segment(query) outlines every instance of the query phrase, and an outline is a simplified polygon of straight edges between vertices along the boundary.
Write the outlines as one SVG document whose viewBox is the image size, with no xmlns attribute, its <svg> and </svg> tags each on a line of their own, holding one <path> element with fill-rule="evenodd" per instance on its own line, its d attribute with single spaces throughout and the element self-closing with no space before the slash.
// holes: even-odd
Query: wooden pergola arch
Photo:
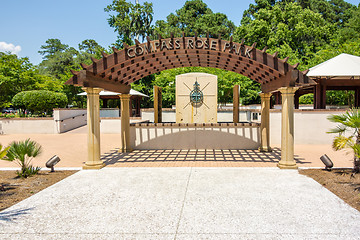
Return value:
<svg viewBox="0 0 360 240">
<path fill-rule="evenodd" d="M 278 167 L 289 168 L 297 167 L 293 155 L 293 120 L 294 94 L 297 89 L 317 84 L 306 76 L 306 72 L 302 72 L 297 69 L 299 64 L 291 65 L 287 62 L 289 58 L 279 59 L 276 53 L 272 55 L 267 53 L 265 48 L 261 50 L 257 49 L 255 43 L 251 46 L 244 45 L 244 40 L 240 43 L 233 42 L 231 37 L 230 41 L 211 38 L 200 38 L 195 35 L 195 37 L 168 38 L 163 40 L 161 36 L 156 40 L 152 40 L 148 37 L 145 43 L 136 42 L 135 46 L 129 46 L 124 43 L 124 49 L 120 50 L 113 48 L 113 53 L 109 55 L 102 52 L 102 59 L 92 59 L 93 63 L 89 66 L 82 64 L 83 71 L 72 71 L 73 76 L 65 83 L 84 87 L 88 97 L 88 124 L 89 128 L 88 139 L 89 156 L 84 168 L 99 168 L 103 166 L 100 156 L 100 147 L 99 143 L 100 133 L 99 120 L 98 92 L 102 89 L 121 93 L 121 135 L 122 140 L 121 151 L 126 152 L 131 150 L 129 144 L 129 118 L 128 113 L 130 84 L 147 76 L 164 70 L 182 67 L 191 67 L 196 66 L 217 68 L 239 73 L 261 84 L 262 119 L 261 126 L 261 151 L 271 151 L 269 140 L 269 120 L 270 98 L 272 92 L 280 91 L 283 99 L 282 122 L 282 157 Z"/>
</svg>

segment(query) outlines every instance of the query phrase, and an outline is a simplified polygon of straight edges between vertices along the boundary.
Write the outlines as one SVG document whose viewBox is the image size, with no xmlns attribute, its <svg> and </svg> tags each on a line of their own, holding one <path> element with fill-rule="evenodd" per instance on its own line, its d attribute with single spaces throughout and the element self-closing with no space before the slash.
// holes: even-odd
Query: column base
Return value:
<svg viewBox="0 0 360 240">
<path fill-rule="evenodd" d="M 129 153 L 133 151 L 133 149 L 119 149 L 119 151 L 117 152 L 122 153 Z"/>
<path fill-rule="evenodd" d="M 277 165 L 278 168 L 283 169 L 298 169 L 298 167 L 296 163 L 287 163 L 285 164 L 281 163 L 281 160 Z"/>
<path fill-rule="evenodd" d="M 82 168 L 85 170 L 92 170 L 90 169 L 98 170 L 106 166 L 106 164 L 101 161 L 97 162 L 93 162 L 89 163 L 86 162 L 83 166 Z"/>
<path fill-rule="evenodd" d="M 272 148 L 270 147 L 259 147 L 258 151 L 259 150 L 261 152 L 272 152 Z"/>
</svg>

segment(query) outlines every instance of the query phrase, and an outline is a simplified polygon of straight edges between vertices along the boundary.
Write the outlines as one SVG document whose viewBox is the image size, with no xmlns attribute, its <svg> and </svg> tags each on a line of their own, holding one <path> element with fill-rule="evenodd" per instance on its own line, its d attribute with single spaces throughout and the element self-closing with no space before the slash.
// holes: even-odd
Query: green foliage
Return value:
<svg viewBox="0 0 360 240">
<path fill-rule="evenodd" d="M 14 96 L 13 101 L 12 101 L 14 105 L 20 108 L 29 110 L 33 113 L 38 112 L 36 113 L 51 112 L 53 108 L 58 108 L 65 107 L 67 103 L 67 98 L 65 94 L 61 93 L 53 92 L 45 90 L 34 90 L 28 91 L 21 92 Z"/>
<path fill-rule="evenodd" d="M 312 11 L 308 8 L 304 9 L 297 3 L 289 3 L 285 4 L 277 3 L 270 7 L 268 3 L 266 8 L 262 8 L 253 14 L 253 19 L 247 19 L 246 23 L 237 28 L 234 35 L 234 41 L 240 41 L 243 37 L 246 41 L 246 43 L 251 45 L 253 42 L 257 42 L 259 49 L 267 46 L 274 51 L 279 49 L 282 50 L 280 57 L 287 57 L 289 54 L 304 62 L 323 45 L 329 43 L 331 37 L 335 30 L 332 24 L 328 23 L 320 14 Z"/>
<path fill-rule="evenodd" d="M 0 160 L 4 160 L 4 158 L 5 158 L 7 154 L 9 149 L 10 149 L 10 145 L 9 147 L 3 147 L 1 143 L 0 145 Z"/>
<path fill-rule="evenodd" d="M 137 81 L 131 84 L 131 88 L 135 90 L 143 93 L 151 97 L 149 98 L 144 98 L 141 102 L 141 106 L 142 108 L 146 108 L 153 107 L 153 92 L 154 82 L 156 75 L 154 74 L 152 74 Z"/>
<path fill-rule="evenodd" d="M 81 42 L 83 43 L 79 44 L 78 43 L 79 50 L 94 56 L 100 58 L 102 52 L 106 50 L 95 41 L 96 40 L 91 39 L 87 39 Z"/>
<path fill-rule="evenodd" d="M 37 52 L 42 55 L 44 59 L 48 59 L 58 52 L 61 52 L 67 49 L 68 47 L 68 45 L 61 43 L 62 42 L 58 39 L 48 39 L 47 41 L 46 39 L 46 44 L 41 46 L 41 47 L 39 48 L 44 49 Z"/>
<path fill-rule="evenodd" d="M 40 169 L 41 168 L 37 167 L 34 168 L 31 164 L 32 159 L 38 156 L 42 153 L 42 148 L 39 144 L 34 141 L 28 139 L 24 141 L 15 141 L 10 144 L 10 147 L 7 154 L 7 158 L 5 160 L 9 161 L 13 161 L 17 163 L 21 168 L 20 172 L 18 172 L 18 176 L 21 177 L 26 178 L 37 173 Z"/>
<path fill-rule="evenodd" d="M 210 37 L 215 37 L 217 38 L 220 33 L 223 39 L 228 39 L 235 29 L 234 23 L 228 19 L 226 15 L 222 13 L 215 13 L 201 0 L 190 0 L 185 2 L 185 5 L 181 9 L 177 10 L 175 14 L 171 13 L 171 14 L 167 16 L 167 21 L 160 20 L 155 23 L 154 33 L 156 38 L 158 33 L 165 37 L 169 37 L 172 32 L 177 36 L 181 36 L 184 31 L 186 36 L 194 36 L 196 32 L 199 36 L 204 37 L 208 32 Z"/>
<path fill-rule="evenodd" d="M 307 94 L 300 96 L 299 101 L 300 104 L 313 104 L 314 96 L 311 92 L 310 94 Z"/>
<path fill-rule="evenodd" d="M 12 105 L 16 108 L 22 109 L 26 109 L 26 107 L 24 101 L 24 97 L 27 92 L 28 91 L 23 91 L 18 93 L 13 97 L 12 101 Z"/>
<path fill-rule="evenodd" d="M 50 77 L 41 75 L 37 69 L 30 63 L 28 58 L 19 58 L 13 54 L 0 52 L 0 108 L 9 107 L 11 103 L 12 98 L 19 92 L 23 91 L 36 89 L 43 88 L 51 90 L 62 88 Z"/>
<path fill-rule="evenodd" d="M 338 136 L 334 138 L 333 145 L 333 149 L 337 151 L 346 148 L 351 148 L 354 153 L 354 171 L 359 172 L 360 170 L 360 159 L 359 161 L 360 153 L 360 110 L 353 108 L 348 111 L 344 114 L 336 115 L 332 115 L 328 117 L 328 120 L 338 124 L 335 128 L 330 130 L 328 133 L 332 133 L 339 134 Z"/>
<path fill-rule="evenodd" d="M 156 75 L 153 84 L 157 86 L 162 87 L 162 91 L 163 107 L 170 107 L 175 104 L 175 79 L 177 75 L 183 74 L 191 72 L 202 72 L 217 75 L 218 79 L 218 98 L 219 102 L 223 103 L 232 102 L 232 96 L 233 86 L 237 84 L 240 85 L 240 96 L 242 104 L 251 104 L 260 102 L 259 94 L 260 90 L 260 85 L 253 81 L 248 78 L 236 73 L 219 69 L 212 68 L 194 67 L 188 67 L 184 68 L 179 68 L 162 71 L 160 74 Z M 153 101 L 153 93 L 150 93 L 151 98 L 150 101 Z"/>
<path fill-rule="evenodd" d="M 81 92 L 82 92 L 80 87 L 76 87 L 72 85 L 63 85 L 67 80 L 72 77 L 70 70 L 78 71 L 82 69 L 80 63 L 89 64 L 93 63 L 90 58 L 93 57 L 97 58 L 101 58 L 101 52 L 106 50 L 95 41 L 96 40 L 90 39 L 84 40 L 79 46 L 80 51 L 61 43 L 59 39 L 49 39 L 44 46 L 43 44 L 41 49 L 52 49 L 51 54 L 46 55 L 46 57 L 39 65 L 39 69 L 42 74 L 49 76 L 57 81 L 62 86 L 61 90 L 59 89 L 46 89 L 50 90 L 62 92 L 66 94 L 68 100 L 68 104 L 77 105 L 75 106 L 82 107 L 85 105 L 86 98 L 76 95 Z M 52 46 L 52 42 L 55 40 L 63 47 L 59 48 Z"/>
<path fill-rule="evenodd" d="M 153 14 L 152 3 L 144 2 L 144 5 L 138 4 L 133 4 L 124 0 L 113 0 L 111 4 L 107 6 L 104 10 L 111 13 L 114 11 L 115 15 L 111 15 L 108 19 L 109 26 L 113 28 L 118 34 L 118 38 L 115 44 L 116 47 L 121 48 L 123 47 L 123 42 L 132 45 L 134 38 L 138 36 L 144 38 L 152 33 L 151 23 L 153 19 Z"/>
<path fill-rule="evenodd" d="M 37 167 L 29 166 L 23 169 L 24 170 L 18 171 L 16 172 L 18 177 L 22 178 L 26 178 L 32 176 L 32 175 L 36 175 L 41 169 L 41 167 Z"/>
</svg>

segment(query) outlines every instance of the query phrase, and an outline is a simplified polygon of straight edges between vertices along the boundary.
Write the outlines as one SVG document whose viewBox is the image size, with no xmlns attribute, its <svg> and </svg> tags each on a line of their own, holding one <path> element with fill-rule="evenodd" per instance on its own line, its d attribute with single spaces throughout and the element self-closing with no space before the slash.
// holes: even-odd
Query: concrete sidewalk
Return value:
<svg viewBox="0 0 360 240">
<path fill-rule="evenodd" d="M 359 239 L 358 228 L 360 213 L 352 208 L 312 179 L 299 174 L 293 170 L 281 170 L 274 168 L 106 168 L 96 171 L 81 171 L 0 213 L 0 239 L 327 239 Z"/>
</svg>

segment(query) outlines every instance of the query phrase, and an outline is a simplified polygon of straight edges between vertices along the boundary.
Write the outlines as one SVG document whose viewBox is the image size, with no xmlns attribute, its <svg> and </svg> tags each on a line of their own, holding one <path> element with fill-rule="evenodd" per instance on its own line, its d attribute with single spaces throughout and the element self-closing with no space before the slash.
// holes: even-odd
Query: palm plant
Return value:
<svg viewBox="0 0 360 240">
<path fill-rule="evenodd" d="M 8 157 L 3 160 L 11 161 L 15 161 L 21 168 L 21 172 L 17 172 L 19 177 L 27 178 L 28 177 L 32 175 L 36 174 L 40 171 L 40 167 L 33 167 L 31 164 L 32 159 L 40 155 L 42 151 L 42 147 L 37 143 L 36 142 L 29 139 L 28 139 L 24 141 L 15 141 L 10 144 L 10 147 L 8 151 L 7 156 Z"/>
<path fill-rule="evenodd" d="M 6 147 L 2 148 L 4 147 L 0 144 L 0 160 L 3 160 L 4 159 L 5 161 L 5 157 L 10 147 Z M 5 189 L 2 182 L 1 184 L 0 182 L 0 191 L 5 191 Z"/>
<path fill-rule="evenodd" d="M 0 146 L 0 160 L 6 160 L 4 159 L 7 154 L 8 151 L 10 147 L 4 147 L 4 149 L 1 143 Z"/>
<path fill-rule="evenodd" d="M 330 130 L 328 133 L 335 133 L 340 134 L 334 138 L 333 143 L 333 149 L 337 151 L 342 149 L 349 148 L 353 150 L 354 156 L 354 172 L 356 173 L 360 172 L 360 109 L 354 108 L 348 111 L 344 114 L 336 115 L 332 115 L 327 118 L 331 121 L 338 124 L 335 128 Z"/>
</svg>

